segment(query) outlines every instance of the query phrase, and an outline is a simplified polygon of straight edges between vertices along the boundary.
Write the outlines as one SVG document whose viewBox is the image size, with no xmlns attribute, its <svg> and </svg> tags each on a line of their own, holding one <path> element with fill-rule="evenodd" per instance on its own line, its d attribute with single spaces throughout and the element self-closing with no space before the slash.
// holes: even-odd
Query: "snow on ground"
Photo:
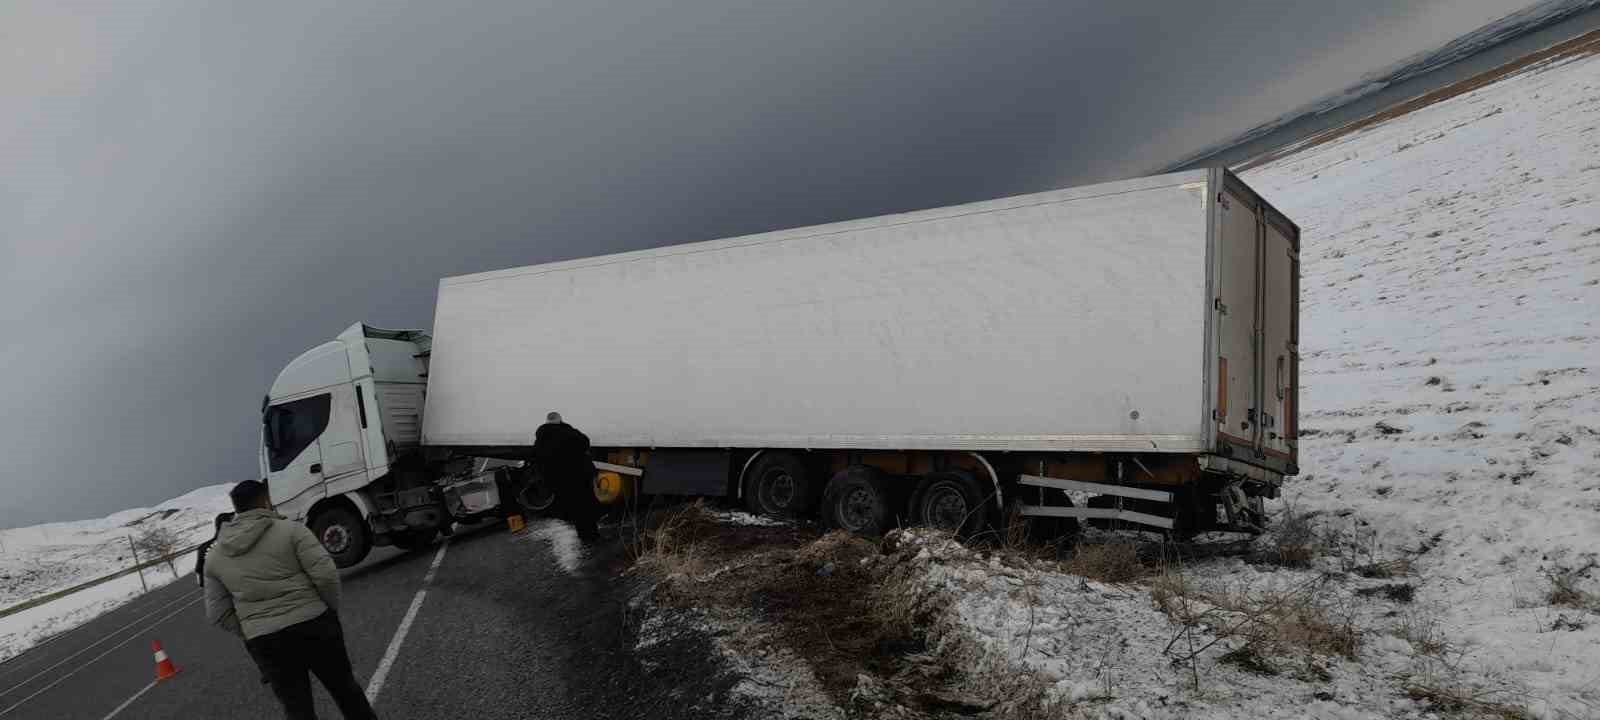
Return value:
<svg viewBox="0 0 1600 720">
<path fill-rule="evenodd" d="M 1387 718 L 1523 711 L 1545 718 L 1600 718 L 1600 610 L 1551 606 L 1550 572 L 1588 567 L 1600 551 L 1600 134 L 1600 56 L 1563 59 L 1254 169 L 1245 179 L 1303 227 L 1301 475 L 1285 485 L 1287 515 L 1312 511 L 1319 533 L 1337 534 L 1343 544 L 1302 570 L 1251 564 L 1237 558 L 1190 561 L 1181 571 L 1183 607 L 1174 611 L 1171 567 L 1164 579 L 1106 585 L 1049 565 L 1016 567 L 934 538 L 916 558 L 924 584 L 947 600 L 946 622 L 983 650 L 984 662 L 1037 675 L 1072 718 Z M 1292 598 L 1358 638 L 1353 657 L 1301 648 L 1271 659 L 1274 675 L 1220 659 L 1241 644 L 1237 626 L 1266 628 L 1248 609 L 1276 598 Z M 1396 578 L 1374 579 L 1350 570 L 1361 560 L 1409 560 L 1413 569 Z M 1580 588 L 1598 592 L 1599 568 L 1577 576 Z M 1180 659 L 1225 635 L 1193 664 Z M 1186 633 L 1180 618 L 1199 618 Z"/>
<path fill-rule="evenodd" d="M 141 596 L 146 585 L 152 590 L 177 580 L 191 583 L 195 560 L 194 552 L 174 560 L 173 570 L 164 565 L 144 570 L 144 586 L 137 574 L 131 574 L 20 612 L 0 618 L 0 662 L 4 662 L 56 634 L 69 630 Z"/>
<path fill-rule="evenodd" d="M 577 574 L 587 552 L 574 527 L 564 521 L 552 519 L 541 519 L 529 524 L 527 530 L 523 532 L 520 539 L 525 542 L 537 540 L 543 543 L 549 550 L 558 567 L 568 574 Z"/>
<path fill-rule="evenodd" d="M 1253 170 L 1245 179 L 1303 227 L 1301 476 L 1286 486 L 1286 495 L 1300 506 L 1367 524 L 1373 542 L 1390 547 L 1437 546 L 1419 559 L 1424 579 L 1418 598 L 1437 605 L 1448 635 L 1470 645 L 1467 661 L 1507 671 L 1537 698 L 1585 698 L 1581 716 L 1600 717 L 1600 617 L 1589 616 L 1586 631 L 1552 630 L 1564 611 L 1545 602 L 1549 570 L 1585 567 L 1600 550 L 1600 56 L 1562 60 Z"/>
<path fill-rule="evenodd" d="M 1110 584 L 1067 573 L 1053 565 L 975 552 L 938 533 L 914 529 L 898 539 L 927 589 L 947 602 L 940 642 L 976 642 L 976 667 L 1033 676 L 1047 687 L 1046 697 L 1059 703 L 1064 717 L 1165 719 L 1308 718 L 1319 720 L 1368 720 L 1424 716 L 1417 703 L 1397 692 L 1390 677 L 1411 667 L 1409 657 L 1393 644 L 1379 643 L 1369 648 L 1362 664 L 1331 656 L 1275 658 L 1271 675 L 1219 661 L 1226 652 L 1244 643 L 1227 638 L 1201 652 L 1193 666 L 1183 659 L 1217 639 L 1217 628 L 1233 627 L 1243 616 L 1219 614 L 1190 633 L 1155 603 L 1149 584 Z M 1254 593 L 1279 592 L 1286 596 L 1313 589 L 1320 595 L 1349 592 L 1319 583 L 1319 572 L 1258 571 L 1235 559 L 1228 564 L 1191 569 L 1193 614 L 1202 614 L 1202 588 L 1218 591 L 1229 585 L 1221 579 L 1236 573 L 1251 575 L 1247 584 Z"/>
<path fill-rule="evenodd" d="M 177 533 L 181 549 L 211 537 L 215 514 L 232 510 L 227 494 L 232 485 L 222 484 L 198 489 L 155 506 L 121 511 L 103 518 L 0 530 L 0 609 L 129 568 L 133 563 L 127 540 L 152 527 L 166 527 Z M 141 594 L 139 575 L 130 575 L 0 619 L 0 661 L 6 660 L 49 635 L 71 628 Z M 173 572 L 165 565 L 143 571 L 146 583 L 153 587 L 173 581 Z M 193 570 L 193 554 L 173 562 L 180 576 Z"/>
<path fill-rule="evenodd" d="M 722 523 L 739 526 L 758 527 L 778 527 L 790 524 L 781 519 L 756 515 L 740 510 L 710 510 L 712 516 Z"/>
</svg>

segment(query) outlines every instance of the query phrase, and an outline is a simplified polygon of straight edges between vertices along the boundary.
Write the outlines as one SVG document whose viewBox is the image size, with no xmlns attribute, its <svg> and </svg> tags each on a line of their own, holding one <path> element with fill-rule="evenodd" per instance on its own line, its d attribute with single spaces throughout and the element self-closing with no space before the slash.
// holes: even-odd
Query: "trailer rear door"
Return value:
<svg viewBox="0 0 1600 720">
<path fill-rule="evenodd" d="M 1217 292 L 1213 302 L 1214 324 L 1218 351 L 1216 397 L 1213 415 L 1219 441 L 1234 445 L 1236 451 L 1253 451 L 1255 446 L 1250 418 L 1256 403 L 1257 354 L 1255 350 L 1255 318 L 1257 302 L 1258 260 L 1256 217 L 1248 200 L 1225 188 L 1219 195 L 1218 208 L 1221 218 L 1215 255 L 1218 265 L 1216 272 Z"/>
<path fill-rule="evenodd" d="M 1298 229 L 1233 175 L 1224 173 L 1224 181 L 1218 184 L 1214 244 L 1213 343 L 1217 351 L 1212 419 L 1216 427 L 1216 449 L 1238 459 L 1281 472 L 1292 472 L 1295 464 L 1294 415 L 1297 403 Z"/>
<path fill-rule="evenodd" d="M 1262 338 L 1260 363 L 1263 371 L 1262 398 L 1260 405 L 1263 409 L 1258 426 L 1257 438 L 1264 453 L 1270 457 L 1292 463 L 1296 460 L 1294 449 L 1295 401 L 1298 389 L 1297 375 L 1297 311 L 1298 269 L 1297 234 L 1293 227 L 1277 223 L 1268 213 L 1264 213 L 1262 233 L 1263 243 L 1261 289 Z"/>
</svg>

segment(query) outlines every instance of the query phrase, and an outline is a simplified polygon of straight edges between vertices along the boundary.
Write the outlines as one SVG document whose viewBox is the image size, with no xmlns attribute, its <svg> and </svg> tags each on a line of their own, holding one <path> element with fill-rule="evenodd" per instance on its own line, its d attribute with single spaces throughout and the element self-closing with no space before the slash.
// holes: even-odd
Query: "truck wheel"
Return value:
<svg viewBox="0 0 1600 720">
<path fill-rule="evenodd" d="M 762 456 L 750 470 L 744 481 L 743 498 L 746 506 L 751 512 L 765 516 L 783 517 L 799 515 L 811 508 L 814 496 L 806 467 L 797 456 L 790 453 L 769 453 Z"/>
<path fill-rule="evenodd" d="M 821 509 L 824 523 L 830 528 L 841 529 L 860 535 L 878 535 L 888 529 L 890 520 L 889 509 L 889 497 L 884 479 L 876 470 L 866 467 L 852 467 L 838 473 L 829 481 L 824 492 Z"/>
<path fill-rule="evenodd" d="M 964 471 L 930 473 L 922 478 L 911 498 L 909 516 L 913 524 L 964 534 L 976 533 L 987 524 L 984 494 L 973 477 Z"/>
<path fill-rule="evenodd" d="M 370 538 L 364 523 L 358 515 L 347 507 L 335 506 L 323 510 L 313 517 L 310 527 L 339 568 L 348 568 L 360 562 L 367 554 L 370 548 Z"/>
</svg>

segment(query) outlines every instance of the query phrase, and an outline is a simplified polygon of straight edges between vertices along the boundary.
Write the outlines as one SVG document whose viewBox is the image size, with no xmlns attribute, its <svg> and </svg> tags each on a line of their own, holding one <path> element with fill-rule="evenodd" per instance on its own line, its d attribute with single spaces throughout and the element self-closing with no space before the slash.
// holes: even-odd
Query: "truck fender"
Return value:
<svg viewBox="0 0 1600 720">
<path fill-rule="evenodd" d="M 355 490 L 335 495 L 329 496 L 317 501 L 297 520 L 308 525 L 314 517 L 325 508 L 346 501 L 350 503 L 363 521 L 367 520 L 371 516 L 374 505 L 361 490 Z"/>
<path fill-rule="evenodd" d="M 736 491 L 736 499 L 742 499 L 746 476 L 750 468 L 757 459 L 767 451 L 763 449 L 755 452 L 746 460 L 736 481 L 735 487 Z"/>
<path fill-rule="evenodd" d="M 979 453 L 969 451 L 967 454 L 973 458 L 981 465 L 991 481 L 994 489 L 995 501 L 995 507 L 1000 508 L 1005 508 L 1003 493 L 1001 486 L 1000 480 L 992 465 Z"/>
<path fill-rule="evenodd" d="M 365 520 L 372 514 L 373 503 L 366 497 L 363 491 L 359 490 L 352 490 L 344 493 L 340 496 L 349 500 L 354 506 L 362 519 Z"/>
</svg>

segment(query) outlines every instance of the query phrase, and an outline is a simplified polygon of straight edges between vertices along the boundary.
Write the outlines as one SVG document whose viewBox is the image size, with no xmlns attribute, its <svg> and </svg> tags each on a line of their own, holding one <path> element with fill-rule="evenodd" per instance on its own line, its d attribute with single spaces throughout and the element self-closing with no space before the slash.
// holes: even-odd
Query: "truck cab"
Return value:
<svg viewBox="0 0 1600 720">
<path fill-rule="evenodd" d="M 426 332 L 415 330 L 384 330 L 357 323 L 335 338 L 298 356 L 278 374 L 263 402 L 260 465 L 275 507 L 287 517 L 309 524 L 341 566 L 357 563 L 374 540 L 392 540 L 375 531 L 369 520 L 381 507 L 384 481 L 420 452 L 421 424 L 431 339 Z"/>
</svg>

